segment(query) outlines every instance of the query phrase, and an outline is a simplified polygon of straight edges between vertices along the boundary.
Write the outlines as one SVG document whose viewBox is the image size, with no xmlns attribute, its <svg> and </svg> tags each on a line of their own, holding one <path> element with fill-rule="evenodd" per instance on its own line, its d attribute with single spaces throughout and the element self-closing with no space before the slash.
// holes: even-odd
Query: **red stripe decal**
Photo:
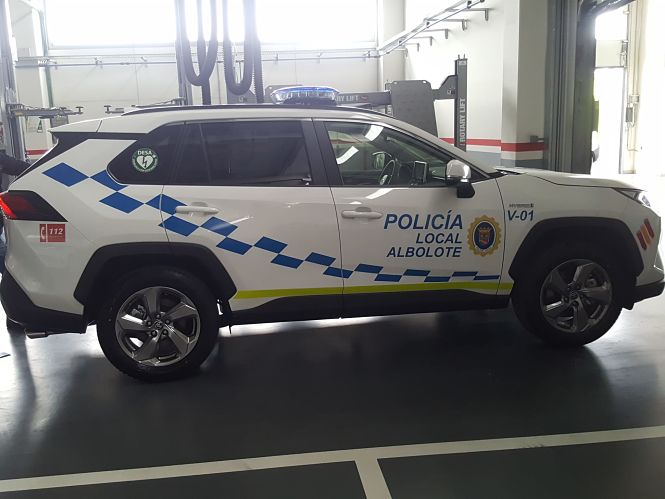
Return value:
<svg viewBox="0 0 665 499">
<path fill-rule="evenodd" d="M 637 232 L 639 233 L 636 233 L 638 239 L 643 250 L 647 250 L 647 246 L 643 236 L 641 232 Z"/>
<path fill-rule="evenodd" d="M 544 142 L 529 142 L 525 143 L 501 143 L 501 151 L 519 152 L 536 151 L 544 151 L 546 148 Z"/>
<path fill-rule="evenodd" d="M 655 234 L 649 220 L 645 218 L 644 223 L 644 224 L 650 236 L 653 238 L 655 237 Z"/>
<path fill-rule="evenodd" d="M 503 151 L 516 152 L 543 151 L 547 148 L 546 147 L 544 142 L 534 142 L 512 143 L 503 142 L 497 139 L 474 139 L 470 138 L 465 142 L 469 145 L 475 146 L 498 147 Z M 441 140 L 454 145 L 454 139 L 450 137 L 445 137 Z"/>
<path fill-rule="evenodd" d="M 41 155 L 47 152 L 49 150 L 47 149 L 28 149 L 30 150 L 26 150 L 27 155 Z"/>
</svg>

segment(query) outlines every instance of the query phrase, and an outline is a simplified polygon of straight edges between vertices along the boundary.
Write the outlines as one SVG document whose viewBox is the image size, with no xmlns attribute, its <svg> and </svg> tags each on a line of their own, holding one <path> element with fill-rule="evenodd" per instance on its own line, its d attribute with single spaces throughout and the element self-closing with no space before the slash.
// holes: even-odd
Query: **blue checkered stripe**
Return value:
<svg viewBox="0 0 665 499">
<path fill-rule="evenodd" d="M 433 275 L 431 270 L 408 269 L 401 273 L 386 273 L 383 266 L 360 263 L 353 270 L 333 265 L 337 258 L 312 251 L 306 258 L 302 259 L 283 253 L 289 244 L 264 235 L 252 244 L 230 236 L 237 230 L 238 226 L 214 216 L 199 225 L 176 216 L 176 208 L 186 204 L 166 195 L 158 195 L 145 203 L 120 192 L 128 186 L 119 184 L 104 170 L 89 176 L 64 163 L 60 163 L 42 173 L 69 188 L 86 180 L 92 180 L 114 191 L 98 201 L 125 214 L 131 213 L 139 207 L 145 205 L 159 210 L 168 215 L 159 226 L 188 238 L 196 229 L 203 229 L 215 233 L 223 239 L 215 246 L 223 250 L 243 256 L 255 248 L 273 255 L 271 260 L 272 264 L 293 269 L 297 269 L 306 263 L 321 266 L 323 275 L 347 279 L 356 274 L 365 274 L 373 277 L 374 282 L 399 282 L 403 279 L 410 281 L 414 278 L 419 282 L 436 283 L 475 281 L 499 281 L 500 275 L 483 275 L 474 271 L 459 271 L 445 276 Z"/>
<path fill-rule="evenodd" d="M 160 196 L 157 196 L 147 202 L 143 202 L 121 192 L 124 189 L 129 186 L 116 182 L 105 169 L 91 176 L 90 176 L 76 169 L 65 163 L 60 163 L 42 172 L 43 174 L 52 179 L 67 187 L 72 187 L 85 181 L 92 180 L 112 191 L 105 197 L 98 201 L 102 203 L 127 214 L 131 213 L 141 206 L 146 205 L 159 209 Z"/>
</svg>

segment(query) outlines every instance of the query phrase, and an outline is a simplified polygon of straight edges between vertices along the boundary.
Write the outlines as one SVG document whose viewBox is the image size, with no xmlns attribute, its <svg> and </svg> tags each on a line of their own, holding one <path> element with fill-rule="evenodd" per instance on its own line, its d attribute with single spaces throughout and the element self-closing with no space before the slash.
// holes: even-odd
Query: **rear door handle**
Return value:
<svg viewBox="0 0 665 499">
<path fill-rule="evenodd" d="M 216 214 L 220 211 L 217 208 L 205 206 L 191 205 L 184 205 L 176 207 L 176 213 L 189 214 L 197 213 L 198 214 Z"/>
<path fill-rule="evenodd" d="M 378 212 L 368 211 L 344 210 L 346 211 L 342 211 L 342 217 L 350 219 L 377 219 L 382 218 L 383 214 Z"/>
</svg>

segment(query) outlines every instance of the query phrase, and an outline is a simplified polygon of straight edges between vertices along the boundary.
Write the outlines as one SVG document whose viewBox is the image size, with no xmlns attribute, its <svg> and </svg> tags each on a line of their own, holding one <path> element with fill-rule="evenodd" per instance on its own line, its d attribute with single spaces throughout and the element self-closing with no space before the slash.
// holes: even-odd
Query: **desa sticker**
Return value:
<svg viewBox="0 0 665 499">
<path fill-rule="evenodd" d="M 483 216 L 475 219 L 470 226 L 468 230 L 468 236 L 467 238 L 469 247 L 476 255 L 485 256 L 492 254 L 499 246 L 501 238 L 501 231 L 499 223 L 493 218 L 488 216 Z"/>
<path fill-rule="evenodd" d="M 154 170 L 158 165 L 159 159 L 157 153 L 150 148 L 141 148 L 134 152 L 132 156 L 132 166 L 138 171 L 142 173 L 148 173 Z"/>
</svg>

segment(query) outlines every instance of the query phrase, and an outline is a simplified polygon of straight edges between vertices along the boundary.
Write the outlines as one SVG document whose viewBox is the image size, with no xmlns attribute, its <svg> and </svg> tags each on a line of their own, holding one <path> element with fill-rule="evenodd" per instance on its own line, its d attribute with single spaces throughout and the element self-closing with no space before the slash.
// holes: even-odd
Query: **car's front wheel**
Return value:
<svg viewBox="0 0 665 499">
<path fill-rule="evenodd" d="M 580 346 L 598 339 L 610 329 L 620 314 L 622 293 L 629 285 L 629 276 L 616 258 L 604 248 L 588 242 L 572 242 L 554 246 L 535 256 L 528 270 L 517 280 L 512 298 L 515 311 L 524 326 L 547 343 L 559 346 Z"/>
<path fill-rule="evenodd" d="M 158 381 L 183 377 L 195 371 L 211 352 L 218 338 L 218 313 L 216 301 L 206 285 L 195 276 L 177 269 L 155 267 L 129 274 L 121 279 L 119 284 L 100 309 L 97 322 L 98 338 L 103 351 L 110 362 L 121 371 L 135 378 L 153 381 Z"/>
</svg>

